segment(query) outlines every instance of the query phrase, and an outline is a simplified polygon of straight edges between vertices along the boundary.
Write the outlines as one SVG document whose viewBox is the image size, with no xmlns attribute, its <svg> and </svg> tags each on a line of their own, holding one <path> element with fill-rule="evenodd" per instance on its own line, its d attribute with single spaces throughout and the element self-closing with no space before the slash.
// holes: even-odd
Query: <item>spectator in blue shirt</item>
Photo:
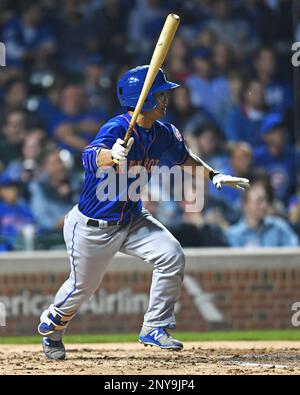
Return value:
<svg viewBox="0 0 300 395">
<path fill-rule="evenodd" d="M 29 185 L 30 199 L 30 205 L 34 216 L 39 227 L 42 231 L 57 232 L 62 230 L 65 215 L 71 208 L 78 197 L 78 190 L 79 186 L 74 178 L 71 178 L 71 175 L 61 158 L 60 151 L 54 148 L 50 148 L 41 154 L 40 168 L 36 179 L 32 180 Z"/>
<path fill-rule="evenodd" d="M 216 112 L 216 105 L 218 97 L 221 95 L 229 97 L 229 86 L 227 78 L 223 77 L 214 77 L 212 63 L 212 52 L 207 48 L 199 48 L 194 51 L 193 58 L 194 74 L 187 78 L 186 83 L 190 91 L 191 99 L 192 104 L 196 107 L 202 107 L 214 115 Z"/>
<path fill-rule="evenodd" d="M 80 85 L 69 85 L 63 89 L 60 106 L 60 111 L 54 116 L 50 125 L 50 130 L 60 147 L 71 151 L 82 150 L 88 143 L 91 139 L 98 131 L 105 117 L 103 113 L 99 110 L 98 112 L 86 110 L 85 105 L 86 104 L 85 95 Z"/>
<path fill-rule="evenodd" d="M 270 216 L 267 214 L 268 210 L 268 203 L 266 191 L 261 185 L 255 185 L 244 193 L 243 204 L 244 218 L 238 223 L 232 226 L 227 229 L 227 236 L 230 246 L 235 247 L 244 247 L 248 248 L 265 247 L 296 247 L 299 243 L 298 237 L 287 222 L 280 217 Z"/>
<path fill-rule="evenodd" d="M 261 144 L 261 138 L 260 131 L 261 123 L 266 114 L 266 106 L 264 98 L 264 90 L 262 84 L 256 80 L 251 80 L 245 88 L 243 98 L 243 104 L 233 108 L 228 112 L 224 122 L 224 128 L 227 139 L 231 142 L 243 141 L 248 143 L 253 147 L 257 146 Z"/>
<path fill-rule="evenodd" d="M 26 135 L 22 146 L 22 150 L 19 158 L 11 161 L 3 172 L 5 176 L 9 177 L 13 180 L 17 182 L 23 183 L 25 186 L 34 176 L 34 172 L 37 166 L 37 162 L 40 155 L 42 151 L 42 147 L 51 143 L 46 140 L 44 131 L 40 129 L 31 129 Z"/>
<path fill-rule="evenodd" d="M 257 47 L 259 41 L 255 29 L 253 29 L 250 23 L 244 18 L 237 17 L 232 12 L 234 8 L 229 0 L 218 0 L 211 2 L 213 5 L 214 16 L 208 22 L 206 26 L 209 29 L 220 39 L 227 43 L 234 51 L 237 56 L 242 59 Z"/>
<path fill-rule="evenodd" d="M 294 147 L 289 144 L 286 140 L 286 132 L 282 115 L 278 113 L 271 113 L 263 120 L 261 127 L 261 132 L 262 138 L 265 144 L 259 147 L 254 150 L 254 161 L 255 167 L 264 169 L 269 173 L 271 182 L 275 197 L 287 203 L 289 197 L 295 184 L 296 158 L 296 153 Z"/>
<path fill-rule="evenodd" d="M 25 9 L 20 18 L 18 17 L 9 20 L 3 29 L 3 40 L 6 44 L 7 56 L 7 66 L 22 67 L 29 64 L 32 60 L 36 59 L 46 62 L 47 56 L 52 55 L 55 49 L 55 42 L 50 28 L 45 21 L 42 20 L 41 8 L 39 4 L 32 4 Z"/>
<path fill-rule="evenodd" d="M 223 162 L 223 167 L 214 167 L 219 169 L 218 171 L 227 173 L 237 177 L 249 178 L 251 179 L 253 159 L 252 158 L 252 150 L 250 145 L 241 141 L 240 143 L 232 143 L 229 147 L 229 156 L 228 160 Z M 237 189 L 229 188 L 226 187 L 219 191 L 214 188 L 213 189 L 209 183 L 209 193 L 217 198 L 222 199 L 233 209 L 235 209 L 238 214 L 241 209 L 241 191 Z"/>
<path fill-rule="evenodd" d="M 0 249 L 5 250 L 15 249 L 22 237 L 22 231 L 25 226 L 30 224 L 34 226 L 35 222 L 31 210 L 25 202 L 21 199 L 20 184 L 6 176 L 2 175 L 0 179 L 0 230 L 1 236 L 0 245 Z"/>
<path fill-rule="evenodd" d="M 277 69 L 276 59 L 274 49 L 267 47 L 262 47 L 259 51 L 254 61 L 254 65 L 258 80 L 263 84 L 264 88 L 266 104 L 268 105 L 271 111 L 282 112 L 284 113 L 292 108 L 293 104 L 293 95 L 292 88 L 289 82 L 282 80 L 276 75 Z"/>
<path fill-rule="evenodd" d="M 224 129 L 224 121 L 227 117 L 227 114 L 240 107 L 242 102 L 243 89 L 245 85 L 245 76 L 239 71 L 234 70 L 229 72 L 228 74 L 229 92 L 229 96 L 223 95 L 218 95 L 215 106 L 216 110 L 216 115 L 220 126 Z"/>
<path fill-rule="evenodd" d="M 167 116 L 165 117 L 165 121 L 170 122 L 177 125 L 177 128 L 185 135 L 192 133 L 201 126 L 207 123 L 215 124 L 216 126 L 217 122 L 213 115 L 202 106 L 196 107 L 192 105 L 189 91 L 186 86 L 183 85 L 176 89 L 170 98 L 170 102 Z"/>
</svg>

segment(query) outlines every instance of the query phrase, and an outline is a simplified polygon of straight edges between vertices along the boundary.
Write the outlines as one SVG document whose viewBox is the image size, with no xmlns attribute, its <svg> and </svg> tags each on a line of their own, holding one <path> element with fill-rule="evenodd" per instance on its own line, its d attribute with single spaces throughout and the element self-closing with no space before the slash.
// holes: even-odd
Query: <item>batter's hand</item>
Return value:
<svg viewBox="0 0 300 395">
<path fill-rule="evenodd" d="M 113 161 L 117 164 L 121 163 L 120 162 L 125 160 L 134 142 L 134 138 L 132 136 L 128 141 L 127 146 L 125 147 L 123 146 L 124 142 L 122 139 L 118 138 L 116 142 L 113 146 L 111 150 L 111 153 Z"/>
<path fill-rule="evenodd" d="M 229 175 L 224 175 L 219 173 L 214 176 L 212 180 L 213 184 L 215 185 L 218 190 L 220 190 L 223 184 L 228 186 L 234 188 L 241 190 L 245 190 L 245 189 L 249 188 L 250 184 L 249 185 L 249 180 L 245 178 L 233 177 Z"/>
</svg>

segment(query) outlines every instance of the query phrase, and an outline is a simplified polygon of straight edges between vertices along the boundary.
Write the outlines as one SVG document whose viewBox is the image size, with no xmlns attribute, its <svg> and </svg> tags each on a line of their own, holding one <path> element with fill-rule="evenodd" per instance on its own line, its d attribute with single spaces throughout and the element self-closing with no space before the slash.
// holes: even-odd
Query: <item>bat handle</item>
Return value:
<svg viewBox="0 0 300 395">
<path fill-rule="evenodd" d="M 126 147 L 128 142 L 128 141 L 132 135 L 133 131 L 133 127 L 131 126 L 129 126 L 125 135 L 124 140 L 123 146 Z"/>
</svg>

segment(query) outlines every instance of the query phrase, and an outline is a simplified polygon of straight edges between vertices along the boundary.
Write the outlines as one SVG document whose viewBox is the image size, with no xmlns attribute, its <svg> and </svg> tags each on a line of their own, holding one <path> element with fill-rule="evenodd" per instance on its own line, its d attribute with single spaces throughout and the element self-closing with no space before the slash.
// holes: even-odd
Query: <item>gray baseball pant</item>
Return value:
<svg viewBox="0 0 300 395">
<path fill-rule="evenodd" d="M 185 258 L 180 244 L 166 228 L 144 208 L 139 216 L 124 226 L 111 226 L 104 229 L 87 226 L 88 218 L 79 211 L 77 205 L 66 215 L 64 227 L 64 237 L 71 264 L 71 272 L 69 277 L 56 294 L 54 302 L 54 306 L 59 309 L 62 314 L 69 315 L 76 313 L 82 304 L 98 289 L 110 261 L 118 251 L 132 256 L 139 257 L 145 262 L 154 265 L 148 310 L 144 317 L 144 324 L 153 327 L 175 327 L 174 306 L 180 295 L 185 263 Z M 64 331 L 59 330 L 48 336 L 54 340 L 60 339 Z M 45 310 L 40 317 L 42 321 L 49 310 Z"/>
</svg>

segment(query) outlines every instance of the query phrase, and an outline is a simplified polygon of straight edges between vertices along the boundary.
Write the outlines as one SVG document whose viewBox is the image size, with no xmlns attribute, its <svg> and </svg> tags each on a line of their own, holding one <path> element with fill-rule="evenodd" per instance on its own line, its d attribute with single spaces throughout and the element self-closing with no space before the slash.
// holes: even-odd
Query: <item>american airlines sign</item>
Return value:
<svg viewBox="0 0 300 395">
<path fill-rule="evenodd" d="M 114 293 L 108 293 L 105 289 L 101 289 L 92 296 L 81 308 L 79 312 L 81 315 L 90 313 L 96 315 L 102 315 L 106 314 L 110 315 L 121 314 L 129 315 L 138 314 L 142 314 L 147 310 L 149 299 L 148 293 L 134 293 L 130 288 L 126 288 Z M 42 311 L 50 305 L 53 301 L 54 295 L 32 295 L 28 290 L 24 290 L 19 295 L 9 296 L 0 296 L 0 305 L 6 307 L 7 320 L 17 317 L 28 317 L 32 316 L 39 317 Z M 213 295 L 204 292 L 198 282 L 190 275 L 185 275 L 183 286 L 191 298 L 197 310 L 204 320 L 208 322 L 223 322 L 224 318 L 222 313 L 215 304 Z M 180 303 L 177 303 L 175 311 L 180 313 L 181 307 Z"/>
</svg>

